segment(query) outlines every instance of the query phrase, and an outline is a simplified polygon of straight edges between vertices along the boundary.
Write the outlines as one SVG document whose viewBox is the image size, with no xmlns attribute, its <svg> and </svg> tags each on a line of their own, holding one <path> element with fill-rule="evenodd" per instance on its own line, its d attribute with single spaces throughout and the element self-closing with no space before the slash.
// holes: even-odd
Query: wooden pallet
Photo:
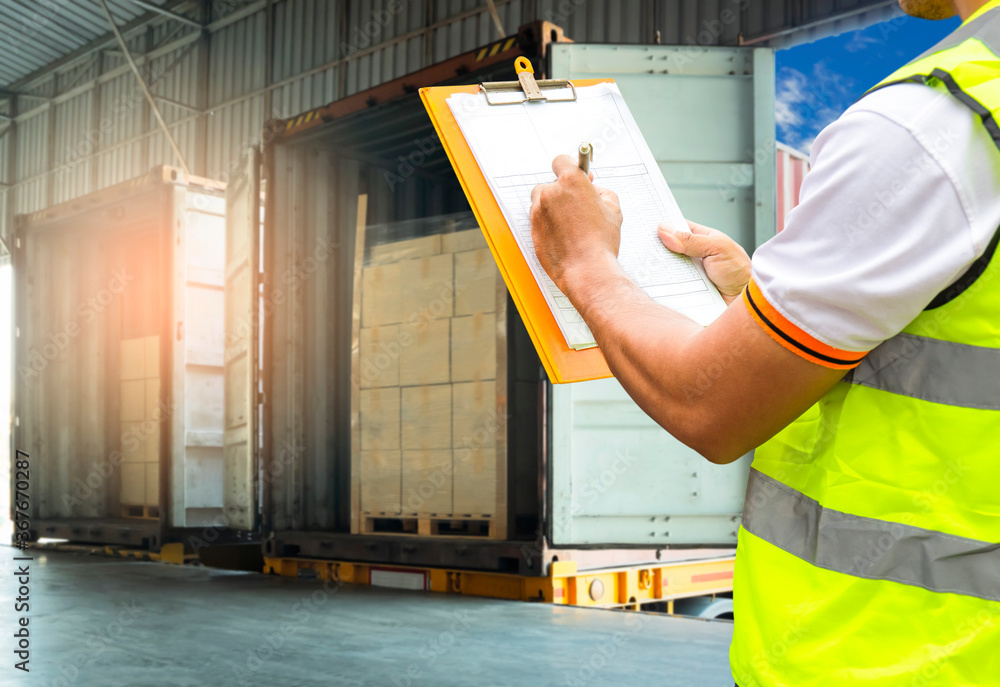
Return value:
<svg viewBox="0 0 1000 687">
<path fill-rule="evenodd" d="M 403 515 L 383 513 L 364 513 L 361 517 L 360 534 L 388 534 L 397 535 L 401 534 L 440 537 L 470 537 L 488 539 L 503 538 L 497 526 L 498 519 L 489 515 Z"/>
<path fill-rule="evenodd" d="M 159 520 L 159 507 L 147 505 L 123 505 L 121 507 L 121 517 L 125 518 L 146 519 Z"/>
</svg>

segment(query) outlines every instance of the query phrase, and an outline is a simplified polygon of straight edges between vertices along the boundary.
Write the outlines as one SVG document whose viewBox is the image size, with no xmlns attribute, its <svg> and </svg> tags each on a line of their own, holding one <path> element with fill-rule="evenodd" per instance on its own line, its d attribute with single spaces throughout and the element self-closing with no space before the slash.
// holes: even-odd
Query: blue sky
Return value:
<svg viewBox="0 0 1000 687">
<path fill-rule="evenodd" d="M 807 153 L 817 134 L 827 125 L 833 121 L 869 88 L 940 40 L 959 25 L 958 18 L 935 22 L 911 18 L 901 13 L 893 20 L 874 25 L 863 30 L 851 32 L 776 52 L 776 108 L 778 140 Z"/>
</svg>

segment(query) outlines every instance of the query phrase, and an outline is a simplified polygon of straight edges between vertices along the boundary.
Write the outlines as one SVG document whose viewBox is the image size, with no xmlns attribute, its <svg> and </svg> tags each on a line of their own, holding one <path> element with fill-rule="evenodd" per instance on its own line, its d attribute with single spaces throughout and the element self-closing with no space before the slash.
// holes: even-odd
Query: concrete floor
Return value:
<svg viewBox="0 0 1000 687">
<path fill-rule="evenodd" d="M 12 668 L 12 633 L 17 629 L 13 601 L 18 589 L 9 567 L 16 550 L 0 546 L 0 657 L 0 683 L 5 685 L 144 686 L 252 685 L 414 687 L 586 685 L 590 687 L 615 686 L 732 687 L 727 654 L 732 632 L 731 624 L 643 614 L 581 609 L 345 585 L 339 587 L 316 581 L 36 551 L 30 570 L 30 676 Z"/>
</svg>

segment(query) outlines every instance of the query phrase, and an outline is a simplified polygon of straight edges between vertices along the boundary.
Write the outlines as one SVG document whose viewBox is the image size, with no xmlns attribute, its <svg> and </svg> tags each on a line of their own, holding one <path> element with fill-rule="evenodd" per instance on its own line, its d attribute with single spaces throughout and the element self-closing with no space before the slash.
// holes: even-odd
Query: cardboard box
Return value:
<svg viewBox="0 0 1000 687">
<path fill-rule="evenodd" d="M 488 249 L 488 245 L 482 231 L 478 229 L 467 230 L 451 233 L 441 235 L 442 243 L 442 252 L 447 252 L 451 253 L 475 250 L 480 249 Z"/>
<path fill-rule="evenodd" d="M 401 270 L 402 304 L 401 321 L 410 323 L 443 318 L 449 318 L 453 315 L 455 295 L 452 254 L 444 254 L 404 261 L 398 264 Z"/>
<path fill-rule="evenodd" d="M 150 419 L 155 420 L 161 416 L 159 404 L 160 400 L 160 380 L 157 378 L 146 378 L 144 386 L 144 419 Z"/>
<path fill-rule="evenodd" d="M 474 315 L 453 318 L 451 324 L 451 382 L 481 381 L 496 378 L 496 321 L 494 313 L 478 313 Z"/>
<path fill-rule="evenodd" d="M 145 463 L 145 499 L 144 504 L 154 506 L 159 505 L 159 465 L 154 463 Z"/>
<path fill-rule="evenodd" d="M 145 474 L 146 463 L 122 462 L 121 469 L 120 500 L 121 505 L 145 505 L 145 500 L 146 479 Z"/>
<path fill-rule="evenodd" d="M 396 324 L 402 321 L 401 284 L 401 268 L 398 263 L 388 265 L 377 265 L 364 268 L 362 272 L 362 284 L 361 307 L 362 312 L 361 327 L 369 327 Z"/>
<path fill-rule="evenodd" d="M 441 450 L 404 450 L 402 461 L 402 510 L 404 514 L 447 515 L 452 513 L 452 452 L 449 448 Z"/>
<path fill-rule="evenodd" d="M 399 384 L 403 387 L 447 383 L 451 381 L 450 371 L 451 319 L 428 320 L 417 324 L 404 324 L 400 326 L 400 338 L 401 344 L 399 374 Z"/>
<path fill-rule="evenodd" d="M 455 316 L 469 315 L 478 312 L 496 312 L 497 288 L 500 273 L 488 248 L 454 254 L 455 284 Z"/>
<path fill-rule="evenodd" d="M 144 360 L 145 378 L 158 378 L 160 374 L 159 336 L 150 336 L 143 340 L 145 349 Z"/>
<path fill-rule="evenodd" d="M 150 429 L 152 423 L 147 422 L 142 425 L 144 453 L 144 461 L 148 463 L 155 463 L 159 462 L 160 456 L 160 442 L 161 432 L 163 427 L 162 423 L 158 422 Z"/>
<path fill-rule="evenodd" d="M 467 515 L 495 515 L 497 508 L 496 459 L 496 449 L 492 447 L 459 449 L 454 450 L 454 478 L 453 500 L 454 514 L 458 516 Z"/>
<path fill-rule="evenodd" d="M 361 512 L 400 514 L 401 462 L 401 451 L 363 450 L 361 454 L 361 476 L 360 481 L 361 497 Z"/>
<path fill-rule="evenodd" d="M 139 338 L 123 339 L 120 344 L 120 380 L 130 380 L 141 379 L 145 377 L 145 339 Z"/>
<path fill-rule="evenodd" d="M 121 382 L 120 419 L 123 422 L 140 422 L 145 419 L 145 380 L 129 380 Z"/>
<path fill-rule="evenodd" d="M 372 450 L 387 451 L 400 450 L 400 390 L 396 387 L 362 390 L 360 394 L 360 417 L 361 450 L 366 451 Z"/>
<path fill-rule="evenodd" d="M 399 324 L 361 329 L 359 345 L 360 357 L 360 385 L 362 389 L 395 386 L 399 386 L 399 369 L 402 350 L 399 339 L 400 333 Z"/>
<path fill-rule="evenodd" d="M 496 434 L 499 429 L 499 422 L 496 412 L 496 386 L 494 381 L 481 381 L 483 382 L 459 383 L 453 385 L 453 433 L 452 444 L 455 449 L 474 448 L 490 448 L 495 446 Z"/>
<path fill-rule="evenodd" d="M 436 255 L 441 253 L 441 234 L 434 235 L 381 244 L 370 248 L 369 264 L 381 264 L 394 263 L 406 259 Z"/>
<path fill-rule="evenodd" d="M 452 385 L 444 384 L 429 386 L 406 387 L 402 388 L 402 449 L 407 450 L 451 449 Z"/>
<path fill-rule="evenodd" d="M 122 462 L 146 462 L 146 437 L 142 426 L 143 422 L 124 422 L 120 424 L 121 430 L 120 438 L 121 442 Z"/>
</svg>

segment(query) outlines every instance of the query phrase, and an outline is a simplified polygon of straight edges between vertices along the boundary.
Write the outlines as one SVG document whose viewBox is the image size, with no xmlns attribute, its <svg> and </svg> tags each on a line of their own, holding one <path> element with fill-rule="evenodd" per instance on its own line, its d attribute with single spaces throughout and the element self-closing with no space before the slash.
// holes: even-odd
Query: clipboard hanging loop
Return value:
<svg viewBox="0 0 1000 687">
<path fill-rule="evenodd" d="M 488 105 L 494 106 L 518 104 L 535 101 L 550 102 L 571 102 L 577 99 L 575 85 L 568 79 L 547 79 L 536 81 L 534 77 L 534 70 L 529 59 L 523 56 L 515 58 L 515 72 L 518 76 L 518 81 L 496 82 L 484 82 L 480 84 L 480 89 L 484 94 Z M 520 92 L 524 97 L 520 99 L 499 99 L 491 98 L 491 94 L 507 93 Z M 541 91 L 561 91 L 560 97 L 550 97 Z M 571 97 L 561 97 L 568 90 Z"/>
</svg>

